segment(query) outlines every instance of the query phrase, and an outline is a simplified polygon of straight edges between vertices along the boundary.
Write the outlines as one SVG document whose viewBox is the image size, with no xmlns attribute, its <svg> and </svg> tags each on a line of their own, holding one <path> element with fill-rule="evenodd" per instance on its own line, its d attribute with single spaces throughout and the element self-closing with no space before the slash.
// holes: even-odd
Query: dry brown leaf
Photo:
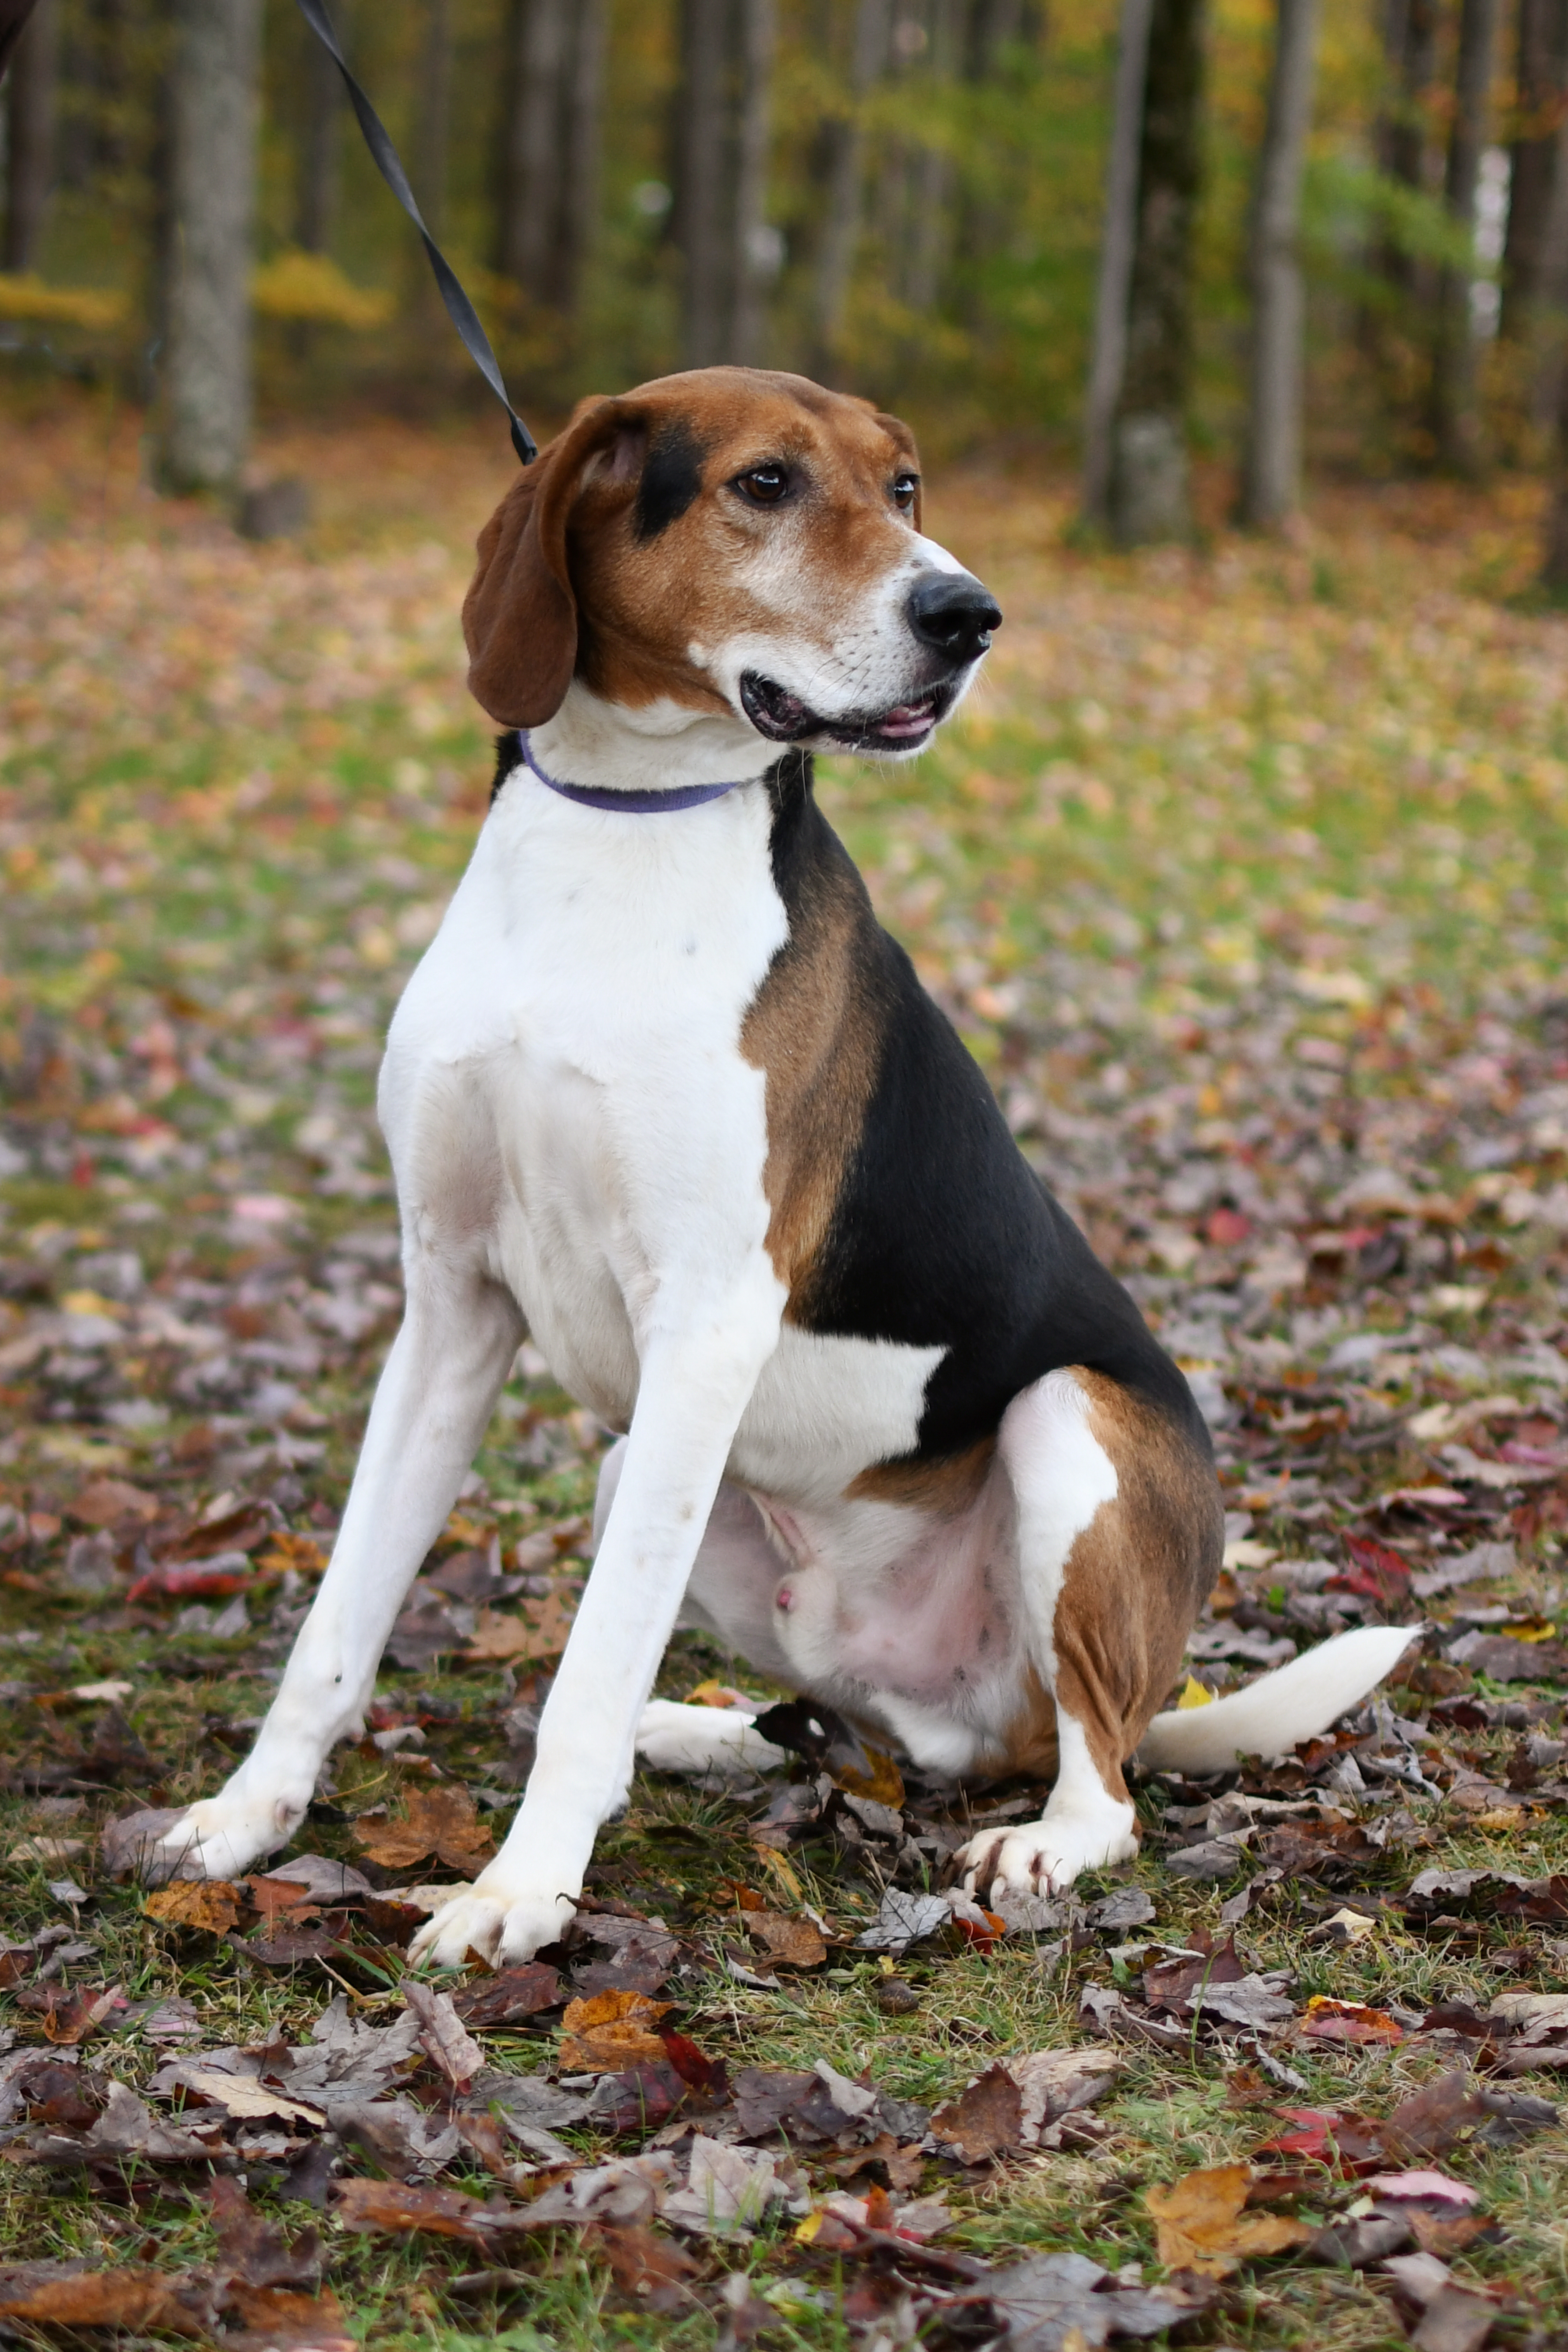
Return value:
<svg viewBox="0 0 1568 2352">
<path fill-rule="evenodd" d="M 267 1574 L 280 1576 L 291 1570 L 305 1576 L 317 1577 L 323 1573 L 327 1563 L 327 1556 L 321 1546 L 312 1538 L 285 1530 L 274 1533 L 266 1549 L 257 1557 L 256 1565 Z"/>
<path fill-rule="evenodd" d="M 561 2003 L 561 1979 L 558 1971 L 548 1964 L 535 1961 L 511 1968 L 469 1983 L 452 1997 L 457 2014 L 466 2025 L 481 2029 L 504 2026 L 531 2017 Z"/>
<path fill-rule="evenodd" d="M 210 2338 L 210 2324 L 205 2315 L 193 2306 L 181 2282 L 136 2264 L 115 2270 L 65 2272 L 39 2263 L 0 2273 L 0 2316 L 42 2326 L 87 2328 L 110 2327 L 138 2334 L 157 2332 Z"/>
<path fill-rule="evenodd" d="M 100 1477 L 84 1486 L 68 1508 L 70 1517 L 89 1527 L 108 1527 L 129 1514 L 148 1521 L 157 1517 L 161 1507 L 155 1496 L 125 1481 L 110 1477 Z"/>
<path fill-rule="evenodd" d="M 273 2287 L 256 2288 L 237 2282 L 231 2284 L 225 2299 L 242 2322 L 242 2332 L 224 2334 L 225 2352 L 357 2352 L 356 2339 L 351 2335 L 341 2302 L 330 2290 L 313 2294 Z"/>
<path fill-rule="evenodd" d="M 1158 2227 L 1158 2260 L 1171 2269 L 1194 2271 L 1209 2277 L 1224 2277 L 1242 2262 L 1304 2244 L 1314 2233 L 1310 2226 L 1285 2216 L 1245 2211 L 1246 2201 L 1252 2178 L 1251 2167 L 1244 2162 L 1194 2170 L 1166 2188 L 1147 2189 L 1144 2200 Z"/>
<path fill-rule="evenodd" d="M 319 2127 L 327 2122 L 323 2109 L 295 2099 L 263 2084 L 257 2076 L 231 2074 L 218 2068 L 194 2065 L 181 2070 L 180 2079 L 186 2090 L 198 2099 L 222 2107 L 229 2116 L 241 2118 L 274 2118 L 286 2121 L 296 2120 Z"/>
<path fill-rule="evenodd" d="M 88 2041 L 117 2008 L 127 2006 L 122 1987 L 79 1987 L 68 1991 L 53 1983 L 24 1991 L 18 1998 L 18 2008 L 40 2015 L 44 2032 L 48 2042 L 61 2047 L 77 2046 Z"/>
<path fill-rule="evenodd" d="M 405 1795 L 405 1818 L 401 1822 L 378 1820 L 368 1832 L 357 1832 L 359 1849 L 378 1866 L 396 1871 L 411 1868 L 432 1856 L 471 1879 L 496 1849 L 490 1832 L 479 1822 L 473 1800 L 466 1789 L 451 1781 L 428 1789 L 410 1789 Z"/>
<path fill-rule="evenodd" d="M 142 1906 L 144 1915 L 161 1923 L 198 1929 L 218 1937 L 237 1927 L 247 1901 L 243 1888 L 233 1883 L 219 1881 L 179 1881 L 147 1895 Z"/>
<path fill-rule="evenodd" d="M 463 1655 L 471 1660 L 521 1659 L 530 1663 L 542 1663 L 563 1654 L 575 1613 L 565 1607 L 560 1593 L 552 1591 L 538 1601 L 524 1601 L 516 1615 L 488 1608 L 482 1610 Z"/>
<path fill-rule="evenodd" d="M 976 2164 L 1017 2148 L 1021 2143 L 1023 2102 L 1019 2086 L 1004 2066 L 995 2063 L 963 2090 L 959 2098 L 936 2110 L 930 2118 L 932 2137 L 954 2149 L 963 2163 Z"/>
<path fill-rule="evenodd" d="M 491 2243 L 497 2217 L 493 2209 L 473 2196 L 456 2190 L 409 2185 L 393 2180 L 353 2179 L 334 2183 L 334 2201 L 337 2216 L 347 2229 L 363 2231 L 422 2232 L 456 2238 L 479 2244 Z"/>
<path fill-rule="evenodd" d="M 792 1968 L 809 1969 L 821 1966 L 826 1958 L 826 1947 L 819 1930 L 812 1922 L 771 1910 L 746 1908 L 742 1924 L 749 1934 L 763 1943 L 774 1961 Z"/>
<path fill-rule="evenodd" d="M 464 2092 L 484 2066 L 484 2052 L 466 2031 L 449 1995 L 409 1978 L 399 1987 L 405 2001 L 420 2021 L 419 2045 L 457 2090 Z"/>
<path fill-rule="evenodd" d="M 571 2001 L 563 2014 L 561 2055 L 563 2065 L 584 2071 L 608 2073 L 665 2061 L 666 2046 L 654 2027 L 672 2005 L 632 1990 L 614 1990 Z"/>
</svg>

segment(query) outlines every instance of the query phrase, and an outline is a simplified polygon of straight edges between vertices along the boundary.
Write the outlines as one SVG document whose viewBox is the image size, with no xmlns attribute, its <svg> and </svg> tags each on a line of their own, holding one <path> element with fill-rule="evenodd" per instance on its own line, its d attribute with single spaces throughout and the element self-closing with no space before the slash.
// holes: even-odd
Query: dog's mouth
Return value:
<svg viewBox="0 0 1568 2352">
<path fill-rule="evenodd" d="M 845 714 L 831 718 L 820 715 L 784 686 L 749 670 L 740 677 L 741 698 L 748 719 L 767 739 L 787 744 L 825 738 L 847 750 L 864 751 L 907 751 L 923 746 L 949 709 L 954 694 L 952 684 L 934 685 L 918 698 L 893 705 L 879 712 Z"/>
</svg>

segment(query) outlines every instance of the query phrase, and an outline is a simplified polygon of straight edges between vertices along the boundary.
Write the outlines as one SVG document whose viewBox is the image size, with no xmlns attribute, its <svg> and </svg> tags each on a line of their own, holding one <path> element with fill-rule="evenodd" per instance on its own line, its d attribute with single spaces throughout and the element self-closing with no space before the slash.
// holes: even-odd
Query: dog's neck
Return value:
<svg viewBox="0 0 1568 2352">
<path fill-rule="evenodd" d="M 605 701 L 574 679 L 562 706 L 552 719 L 530 731 L 532 754 L 549 774 L 569 783 L 602 790 L 632 792 L 673 791 L 687 786 L 731 782 L 761 778 L 778 757 L 777 747 L 767 742 L 744 720 L 726 713 L 700 713 L 665 698 L 634 709 Z"/>
</svg>

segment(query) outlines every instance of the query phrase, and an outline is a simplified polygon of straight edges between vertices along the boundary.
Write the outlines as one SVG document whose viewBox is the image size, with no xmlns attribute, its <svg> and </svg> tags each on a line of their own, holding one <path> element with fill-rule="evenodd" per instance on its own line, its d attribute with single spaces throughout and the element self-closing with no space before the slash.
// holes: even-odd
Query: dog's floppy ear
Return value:
<svg viewBox="0 0 1568 2352">
<path fill-rule="evenodd" d="M 462 619 L 469 657 L 468 688 L 488 715 L 507 728 L 540 726 L 559 709 L 574 673 L 578 644 L 577 607 L 567 563 L 567 526 L 589 462 L 610 444 L 639 432 L 641 421 L 622 400 L 600 398 L 582 403 L 565 430 L 523 471 L 479 534 L 476 571 L 464 603 Z"/>
<path fill-rule="evenodd" d="M 911 514 L 914 527 L 918 532 L 923 529 L 922 515 L 923 503 L 920 479 L 920 462 L 916 442 L 909 426 L 900 420 L 889 415 L 878 412 L 875 420 L 895 444 L 900 454 L 908 462 L 916 478 L 916 493 Z"/>
</svg>

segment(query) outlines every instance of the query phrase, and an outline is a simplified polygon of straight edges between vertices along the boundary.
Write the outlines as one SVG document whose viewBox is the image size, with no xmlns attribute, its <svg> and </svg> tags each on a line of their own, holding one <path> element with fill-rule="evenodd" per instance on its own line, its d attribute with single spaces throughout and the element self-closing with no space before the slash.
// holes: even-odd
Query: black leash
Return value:
<svg viewBox="0 0 1568 2352">
<path fill-rule="evenodd" d="M 466 350 L 509 415 L 511 442 L 521 464 L 527 466 L 537 457 L 537 446 L 525 424 L 511 404 L 493 350 L 471 302 L 424 222 L 399 157 L 366 95 L 346 62 L 321 0 L 297 0 L 302 16 L 339 68 L 371 156 L 394 195 L 418 231 L 447 310 Z"/>
</svg>

